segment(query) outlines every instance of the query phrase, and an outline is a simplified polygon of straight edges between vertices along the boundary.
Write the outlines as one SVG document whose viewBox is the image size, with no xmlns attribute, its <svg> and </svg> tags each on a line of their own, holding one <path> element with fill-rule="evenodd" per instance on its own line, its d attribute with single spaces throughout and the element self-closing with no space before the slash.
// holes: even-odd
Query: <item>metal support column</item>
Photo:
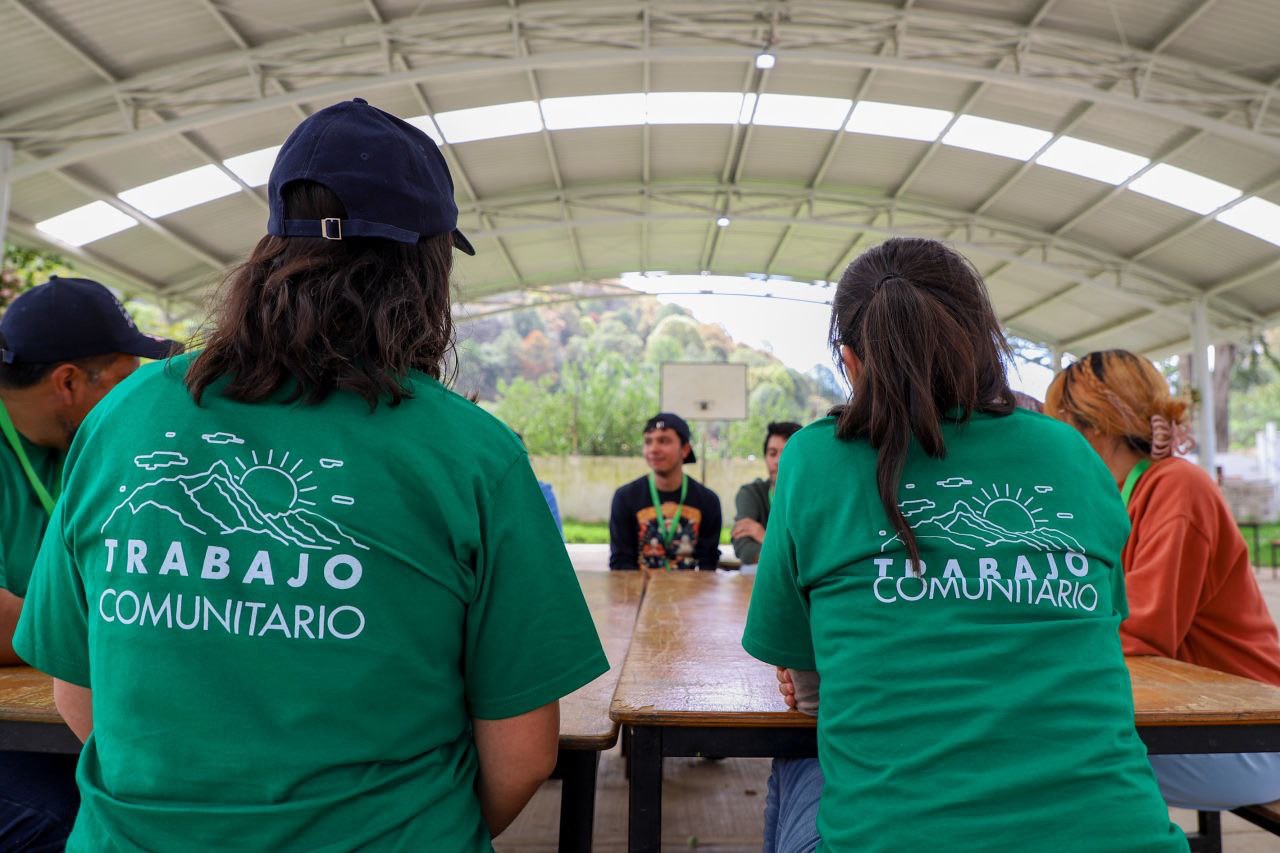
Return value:
<svg viewBox="0 0 1280 853">
<path fill-rule="evenodd" d="M 1050 361 L 1050 368 L 1055 376 L 1062 370 L 1062 365 L 1063 351 L 1058 346 L 1052 346 L 1048 349 Z"/>
<path fill-rule="evenodd" d="M 0 254 L 2 254 L 6 236 L 10 205 L 11 193 L 11 187 L 9 176 L 12 167 L 13 149 L 13 143 L 7 140 L 0 140 Z"/>
<path fill-rule="evenodd" d="M 1214 474 L 1216 451 L 1216 432 L 1213 390 L 1213 377 L 1209 367 L 1208 349 L 1211 343 L 1206 300 L 1198 299 L 1193 303 L 1192 324 L 1192 340 L 1197 389 L 1199 398 L 1199 409 L 1196 419 L 1196 435 L 1200 465 L 1212 475 Z"/>
</svg>

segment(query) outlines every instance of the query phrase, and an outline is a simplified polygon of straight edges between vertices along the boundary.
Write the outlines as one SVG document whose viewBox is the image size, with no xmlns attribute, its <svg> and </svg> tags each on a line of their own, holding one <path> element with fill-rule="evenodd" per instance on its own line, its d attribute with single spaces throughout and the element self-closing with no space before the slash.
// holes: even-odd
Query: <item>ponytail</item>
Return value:
<svg viewBox="0 0 1280 853">
<path fill-rule="evenodd" d="M 1005 377 L 1004 360 L 1011 354 L 978 273 L 964 258 L 937 241 L 915 238 L 895 238 L 863 254 L 851 264 L 840 281 L 833 304 L 830 339 L 834 354 L 845 345 L 861 360 L 862 370 L 853 378 L 851 401 L 835 410 L 837 437 L 844 440 L 864 440 L 877 450 L 877 488 L 883 508 L 907 551 L 918 575 L 920 558 L 918 543 L 897 502 L 902 472 L 913 437 L 929 457 L 941 459 L 947 456 L 942 421 L 966 422 L 975 410 L 1002 415 L 1011 413 L 1016 403 Z"/>
</svg>

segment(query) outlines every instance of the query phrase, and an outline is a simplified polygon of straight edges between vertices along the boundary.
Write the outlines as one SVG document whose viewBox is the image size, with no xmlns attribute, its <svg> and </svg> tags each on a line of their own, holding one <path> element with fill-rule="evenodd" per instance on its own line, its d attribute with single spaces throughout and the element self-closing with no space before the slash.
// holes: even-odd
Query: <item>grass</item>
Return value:
<svg viewBox="0 0 1280 853">
<path fill-rule="evenodd" d="M 584 522 L 566 518 L 563 522 L 564 541 L 570 544 L 607 544 L 609 540 L 608 524 L 604 522 Z"/>
<path fill-rule="evenodd" d="M 572 519 L 564 519 L 563 524 L 565 542 L 571 544 L 609 544 L 608 522 L 585 522 Z M 729 544 L 730 525 L 722 526 L 720 538 L 720 544 Z"/>
<path fill-rule="evenodd" d="M 1241 533 L 1249 547 L 1252 564 L 1256 567 L 1262 566 L 1271 567 L 1271 553 L 1270 542 L 1274 540 L 1280 540 L 1280 523 L 1260 524 L 1258 537 L 1261 549 L 1261 554 L 1254 553 L 1254 533 L 1252 528 L 1241 528 Z M 1277 559 L 1280 560 L 1280 546 L 1277 546 Z"/>
</svg>

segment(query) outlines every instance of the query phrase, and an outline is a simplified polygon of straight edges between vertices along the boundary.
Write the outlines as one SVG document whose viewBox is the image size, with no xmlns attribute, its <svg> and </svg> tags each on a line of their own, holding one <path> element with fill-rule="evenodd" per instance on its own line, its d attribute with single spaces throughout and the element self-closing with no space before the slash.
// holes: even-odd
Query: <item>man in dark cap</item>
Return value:
<svg viewBox="0 0 1280 853">
<path fill-rule="evenodd" d="M 613 498 L 610 519 L 610 569 L 695 569 L 714 570 L 717 566 L 722 515 L 719 498 L 714 492 L 683 473 L 683 466 L 696 458 L 690 442 L 690 430 L 684 419 L 674 413 L 660 413 L 647 421 L 644 430 L 644 458 L 652 472 L 618 488 Z"/>
<path fill-rule="evenodd" d="M 18 296 L 0 320 L 0 498 L 5 533 L 0 539 L 0 664 L 21 663 L 11 644 L 38 550 L 60 489 L 62 462 L 79 425 L 98 401 L 139 366 L 139 357 L 163 358 L 178 346 L 172 341 L 141 334 L 120 301 L 105 286 L 90 280 L 57 277 Z M 0 752 L 0 848 L 41 849 L 67 837 L 78 802 L 74 778 L 75 756 Z"/>
</svg>

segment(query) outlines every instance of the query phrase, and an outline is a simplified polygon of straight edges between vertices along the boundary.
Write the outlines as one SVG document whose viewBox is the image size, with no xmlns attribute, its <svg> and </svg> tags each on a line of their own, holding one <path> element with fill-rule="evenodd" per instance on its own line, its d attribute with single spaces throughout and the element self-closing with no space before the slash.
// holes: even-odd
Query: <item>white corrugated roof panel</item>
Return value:
<svg viewBox="0 0 1280 853">
<path fill-rule="evenodd" d="M 793 5 L 775 23 L 750 4 L 690 4 L 640 9 L 626 0 L 585 3 L 472 0 L 425 5 L 413 0 L 335 0 L 173 5 L 156 0 L 27 0 L 56 28 L 117 75 L 142 74 L 121 83 L 136 111 L 122 113 L 114 91 L 14 7 L 0 8 L 0 71 L 11 84 L 0 96 L 0 135 L 17 143 L 13 214 L 19 240 L 40 242 L 29 226 L 86 204 L 93 198 L 45 170 L 52 154 L 66 171 L 118 192 L 206 166 L 205 158 L 170 133 L 179 124 L 217 160 L 277 146 L 298 122 L 294 102 L 311 111 L 358 94 L 405 118 L 513 104 L 446 125 L 466 230 L 474 234 L 483 257 L 459 260 L 459 279 L 487 293 L 579 275 L 562 217 L 574 217 L 586 275 L 606 274 L 619 265 L 696 271 L 714 231 L 716 269 L 742 272 L 770 262 L 773 274 L 820 277 L 836 274 L 850 252 L 883 239 L 888 231 L 954 238 L 986 269 L 1022 256 L 992 283 L 997 305 L 1015 314 L 1083 269 L 1118 263 L 1160 239 L 1171 243 L 1130 269 L 1125 284 L 1186 310 L 1184 293 L 1280 255 L 1256 220 L 1272 208 L 1243 199 L 1239 214 L 1182 234 L 1209 197 L 1173 196 L 1161 186 L 1214 189 L 1170 168 L 1246 191 L 1280 176 L 1280 122 L 1254 82 L 1280 76 L 1280 18 L 1265 0 L 1219 0 L 1167 45 L 1174 62 L 1157 62 L 1135 101 L 1132 76 L 1118 73 L 1200 7 L 1200 0 L 1056 0 L 1028 38 L 1025 24 L 1043 8 L 1040 0 L 922 0 L 904 10 L 899 2 Z M 1071 138 L 1116 149 L 1113 160 L 1161 155 L 1181 139 L 1196 140 L 1134 185 L 1170 203 L 1102 183 L 1124 181 L 1124 169 L 1048 167 L 941 144 L 898 199 L 891 198 L 929 149 L 916 129 L 913 139 L 832 130 L 858 93 L 868 102 L 956 111 L 984 80 L 988 81 L 948 139 L 975 128 L 967 143 L 985 151 L 1036 128 L 1015 155 L 1072 121 Z M 262 205 L 238 190 L 222 198 L 157 216 L 162 225 L 226 260 L 246 252 L 261 231 Z M 147 281 L 191 281 L 207 265 L 142 224 L 73 251 L 88 269 L 97 251 Z M 1016 327 L 1057 341 L 1146 310 L 1106 290 L 1092 288 L 1022 317 Z M 617 104 L 644 104 L 648 91 L 763 95 L 755 128 L 697 120 L 738 121 L 723 109 L 655 109 L 665 123 L 640 126 Z M 1214 327 L 1244 334 L 1224 313 L 1280 313 L 1280 275 L 1267 275 L 1213 301 Z M 550 140 L 564 189 L 557 188 L 529 69 L 543 97 L 619 96 L 610 101 L 549 104 Z M 501 230 L 521 277 L 514 277 L 462 186 L 469 181 Z M 1159 344 L 1177 333 L 1146 317 L 1110 343 Z M 1062 236 L 1042 267 L 1038 240 L 1107 195 L 1115 195 Z M 217 12 L 252 45 L 256 67 L 244 60 Z M 777 64 L 761 72 L 752 61 L 771 37 Z M 977 224 L 971 212 L 1016 176 Z M 808 204 L 805 196 L 833 142 L 836 149 Z M 738 186 L 719 186 L 742 148 Z M 732 224 L 717 232 L 714 218 L 727 207 Z M 581 127 L 594 113 L 615 128 Z M 1145 263 L 1160 273 L 1151 281 L 1137 281 Z M 810 215 L 833 218 L 834 226 L 806 221 Z M 793 216 L 792 236 L 774 251 Z M 269 157 L 251 175 L 263 181 Z M 858 228 L 879 210 L 873 229 Z"/>
</svg>

